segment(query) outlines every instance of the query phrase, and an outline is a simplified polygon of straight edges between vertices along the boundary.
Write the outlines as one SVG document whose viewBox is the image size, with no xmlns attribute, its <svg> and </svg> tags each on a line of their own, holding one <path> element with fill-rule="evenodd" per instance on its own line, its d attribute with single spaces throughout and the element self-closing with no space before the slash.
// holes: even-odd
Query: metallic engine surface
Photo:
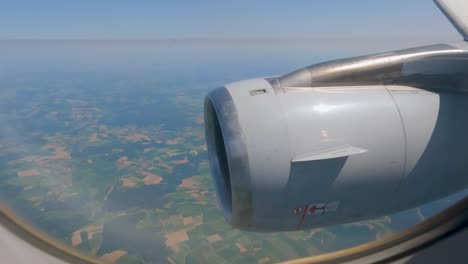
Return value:
<svg viewBox="0 0 468 264">
<path fill-rule="evenodd" d="M 466 78 L 468 63 L 468 51 L 445 44 L 440 44 L 389 52 L 352 58 L 316 64 L 293 72 L 278 78 L 271 78 L 270 83 L 279 91 L 285 92 L 289 89 L 300 87 L 350 86 L 361 85 L 405 85 L 433 91 L 466 91 L 467 87 L 463 82 Z M 434 81 L 439 81 L 438 85 L 434 86 Z"/>
<path fill-rule="evenodd" d="M 450 45 L 442 44 L 316 64 L 280 77 L 248 80 L 229 84 L 208 94 L 205 105 L 205 122 L 209 124 L 216 118 L 222 133 L 213 133 L 213 125 L 207 125 L 207 140 L 213 174 L 217 183 L 219 197 L 227 221 L 237 228 L 255 231 L 272 231 L 295 230 L 350 222 L 378 217 L 414 207 L 450 194 L 468 186 L 468 169 L 465 165 L 468 159 L 468 140 L 463 140 L 468 131 L 464 116 L 468 111 L 468 53 L 462 44 Z M 218 147 L 224 141 L 226 162 L 221 162 Z"/>
</svg>

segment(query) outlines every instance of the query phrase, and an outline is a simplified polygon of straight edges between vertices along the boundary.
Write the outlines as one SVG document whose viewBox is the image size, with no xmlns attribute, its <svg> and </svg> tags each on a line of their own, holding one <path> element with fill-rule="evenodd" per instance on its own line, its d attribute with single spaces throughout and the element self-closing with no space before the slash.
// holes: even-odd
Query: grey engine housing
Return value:
<svg viewBox="0 0 468 264">
<path fill-rule="evenodd" d="M 468 186 L 468 128 L 465 115 L 468 111 L 468 53 L 465 42 L 453 45 L 435 45 L 317 64 L 277 78 L 261 78 L 228 84 L 209 93 L 205 100 L 205 116 L 206 136 L 210 162 L 224 216 L 231 225 L 241 229 L 257 231 L 276 231 L 295 230 L 356 221 L 378 217 L 414 207 L 448 195 Z"/>
</svg>

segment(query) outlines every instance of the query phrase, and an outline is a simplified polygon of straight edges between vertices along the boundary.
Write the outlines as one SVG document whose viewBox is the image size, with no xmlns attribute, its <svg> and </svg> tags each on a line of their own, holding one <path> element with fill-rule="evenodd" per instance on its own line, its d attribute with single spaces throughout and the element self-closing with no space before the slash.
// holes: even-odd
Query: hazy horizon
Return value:
<svg viewBox="0 0 468 264">
<path fill-rule="evenodd" d="M 432 1 L 424 0 L 406 1 L 402 0 L 388 1 L 362 0 L 348 1 L 333 0 L 321 1 L 296 0 L 287 2 L 262 0 L 227 2 L 220 3 L 214 0 L 188 1 L 138 1 L 134 2 L 120 1 L 90 1 L 68 2 L 53 0 L 36 1 L 21 0 L 0 3 L 0 39 L 98 39 L 161 38 L 323 38 L 339 36 L 343 38 L 360 38 L 365 40 L 405 38 L 428 39 L 460 39 L 457 33 Z"/>
<path fill-rule="evenodd" d="M 353 39 L 338 37 L 328 38 L 235 38 L 207 38 L 111 39 L 72 39 L 12 40 L 0 40 L 0 55 L 2 59 L 0 66 L 0 76 L 15 73 L 56 71 L 89 72 L 93 71 L 100 72 L 114 71 L 127 73 L 160 69 L 164 71 L 191 72 L 191 74 L 206 75 L 206 69 L 215 70 L 220 74 L 225 74 L 235 67 L 241 67 L 246 64 L 254 66 L 264 70 L 266 74 L 280 74 L 315 63 L 326 60 L 401 49 L 417 46 L 444 43 L 445 41 L 417 39 L 376 39 L 366 42 L 359 38 Z"/>
</svg>

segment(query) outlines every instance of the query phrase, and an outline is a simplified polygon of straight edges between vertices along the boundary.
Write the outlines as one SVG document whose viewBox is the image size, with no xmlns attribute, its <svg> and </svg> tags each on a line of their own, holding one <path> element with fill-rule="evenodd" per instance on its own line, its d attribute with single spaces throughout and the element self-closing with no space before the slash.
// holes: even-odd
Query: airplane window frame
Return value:
<svg viewBox="0 0 468 264">
<path fill-rule="evenodd" d="M 386 263 L 402 259 L 426 248 L 464 230 L 468 229 L 468 196 L 467 196 L 450 207 L 426 220 L 403 231 L 397 233 L 387 238 L 366 243 L 355 247 L 321 255 L 291 260 L 282 262 L 284 264 L 303 264 L 307 263 L 314 264 L 355 263 Z M 48 254 L 68 263 L 76 263 L 97 264 L 102 262 L 84 254 L 61 243 L 33 227 L 21 218 L 17 217 L 11 209 L 4 205 L 0 205 L 0 224 L 18 237 L 35 247 L 41 250 L 44 254 Z"/>
</svg>

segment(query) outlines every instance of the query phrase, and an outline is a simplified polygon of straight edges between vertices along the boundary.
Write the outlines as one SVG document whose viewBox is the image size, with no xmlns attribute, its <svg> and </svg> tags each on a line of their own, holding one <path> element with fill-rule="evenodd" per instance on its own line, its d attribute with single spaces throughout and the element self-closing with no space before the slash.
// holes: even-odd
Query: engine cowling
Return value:
<svg viewBox="0 0 468 264">
<path fill-rule="evenodd" d="M 278 78 L 256 79 L 228 84 L 209 93 L 205 100 L 205 122 L 208 153 L 221 207 L 228 222 L 237 228 L 256 231 L 286 231 L 344 223 L 373 218 L 407 209 L 448 195 L 468 186 L 468 126 L 464 116 L 468 111 L 468 63 L 466 51 L 446 45 L 431 46 L 317 64 Z"/>
</svg>

